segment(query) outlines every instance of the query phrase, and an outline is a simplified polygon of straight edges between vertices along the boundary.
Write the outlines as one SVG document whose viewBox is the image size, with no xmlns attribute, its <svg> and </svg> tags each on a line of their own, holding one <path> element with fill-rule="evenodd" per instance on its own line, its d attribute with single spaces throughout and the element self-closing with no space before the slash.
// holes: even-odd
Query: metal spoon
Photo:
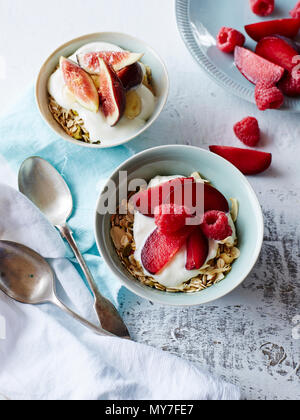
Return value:
<svg viewBox="0 0 300 420">
<path fill-rule="evenodd" d="M 0 241 L 0 288 L 6 295 L 15 300 L 22 303 L 35 305 L 47 303 L 53 303 L 75 319 L 98 335 L 113 336 L 112 334 L 94 325 L 77 314 L 63 304 L 56 295 L 55 280 L 54 274 L 49 264 L 38 254 L 32 250 L 22 245 L 13 242 L 5 241 Z"/>
<path fill-rule="evenodd" d="M 102 327 L 106 330 L 117 336 L 125 338 L 129 338 L 129 333 L 127 328 L 113 304 L 101 295 L 89 269 L 75 241 L 72 233 L 66 222 L 71 216 L 73 209 L 73 202 L 70 190 L 62 177 L 51 164 L 39 157 L 31 157 L 24 161 L 19 172 L 19 190 L 31 200 L 45 215 L 48 219 L 60 232 L 63 238 L 67 240 L 73 251 L 85 275 L 89 285 L 94 295 L 94 307 L 100 321 Z"/>
</svg>

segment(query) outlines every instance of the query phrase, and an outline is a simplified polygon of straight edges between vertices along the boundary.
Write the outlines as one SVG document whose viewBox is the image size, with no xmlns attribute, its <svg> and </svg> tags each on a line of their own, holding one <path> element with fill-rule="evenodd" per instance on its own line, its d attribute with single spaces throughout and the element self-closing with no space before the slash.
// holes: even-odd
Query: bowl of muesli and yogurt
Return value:
<svg viewBox="0 0 300 420">
<path fill-rule="evenodd" d="M 261 208 L 254 192 L 245 177 L 232 165 L 218 156 L 199 148 L 178 145 L 154 148 L 141 153 L 128 160 L 114 173 L 99 199 L 96 217 L 96 238 L 100 253 L 110 268 L 129 290 L 149 300 L 164 304 L 183 306 L 197 305 L 213 301 L 229 293 L 242 283 L 254 267 L 261 250 L 263 238 L 263 220 Z M 117 186 L 118 201 L 114 211 L 105 212 L 105 201 L 112 182 Z M 128 179 L 119 180 L 119 173 L 128 172 Z M 145 184 L 136 188 L 136 180 L 145 180 Z M 124 197 L 124 183 L 128 185 L 126 197 Z"/>
<path fill-rule="evenodd" d="M 166 68 L 159 56 L 144 42 L 125 34 L 115 33 L 99 33 L 86 36 L 73 40 L 56 50 L 47 60 L 40 71 L 36 86 L 36 96 L 38 107 L 42 116 L 48 124 L 59 136 L 68 141 L 81 146 L 97 148 L 106 148 L 113 147 L 126 143 L 139 135 L 152 125 L 162 111 L 167 100 L 169 89 L 169 81 Z"/>
</svg>

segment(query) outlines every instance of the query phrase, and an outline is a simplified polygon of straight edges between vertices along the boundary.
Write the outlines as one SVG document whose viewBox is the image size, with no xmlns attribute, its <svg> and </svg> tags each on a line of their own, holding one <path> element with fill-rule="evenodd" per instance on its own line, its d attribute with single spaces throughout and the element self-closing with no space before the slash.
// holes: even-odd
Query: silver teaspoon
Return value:
<svg viewBox="0 0 300 420">
<path fill-rule="evenodd" d="M 94 325 L 74 312 L 62 303 L 56 295 L 55 280 L 54 274 L 49 264 L 38 254 L 34 251 L 22 245 L 13 242 L 5 241 L 0 241 L 0 289 L 9 297 L 21 303 L 37 305 L 47 303 L 53 303 L 96 334 L 106 336 L 114 336 L 100 327 Z"/>
<path fill-rule="evenodd" d="M 22 163 L 19 173 L 19 190 L 33 202 L 45 215 L 48 219 L 60 232 L 63 238 L 67 240 L 75 255 L 84 273 L 90 287 L 94 295 L 94 307 L 100 321 L 102 327 L 106 330 L 117 336 L 125 338 L 130 338 L 129 333 L 125 324 L 113 304 L 100 294 L 94 279 L 75 241 L 72 233 L 67 223 L 73 211 L 73 202 L 71 193 L 67 185 L 62 177 L 50 163 L 39 157 L 30 157 Z"/>
</svg>

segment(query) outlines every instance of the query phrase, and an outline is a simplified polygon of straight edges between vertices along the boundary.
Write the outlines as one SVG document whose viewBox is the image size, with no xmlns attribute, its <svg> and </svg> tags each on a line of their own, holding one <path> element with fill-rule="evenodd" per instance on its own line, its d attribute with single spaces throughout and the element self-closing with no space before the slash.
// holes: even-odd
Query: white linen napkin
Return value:
<svg viewBox="0 0 300 420">
<path fill-rule="evenodd" d="M 10 399 L 51 400 L 63 399 L 72 400 L 91 400 L 95 399 L 122 400 L 160 399 L 175 400 L 236 400 L 240 398 L 239 390 L 203 372 L 195 365 L 153 348 L 116 338 L 99 337 L 86 329 L 52 305 L 37 306 L 23 305 L 13 301 L 0 292 L 0 326 L 6 325 L 6 338 L 0 336 L 0 394 Z M 58 233 L 26 198 L 9 186 L 0 184 L 0 239 L 16 241 L 32 248 L 47 258 L 57 275 L 59 294 L 66 304 L 70 305 L 91 321 L 97 322 L 92 310 L 92 297 L 75 268 L 65 257 L 66 248 Z"/>
</svg>

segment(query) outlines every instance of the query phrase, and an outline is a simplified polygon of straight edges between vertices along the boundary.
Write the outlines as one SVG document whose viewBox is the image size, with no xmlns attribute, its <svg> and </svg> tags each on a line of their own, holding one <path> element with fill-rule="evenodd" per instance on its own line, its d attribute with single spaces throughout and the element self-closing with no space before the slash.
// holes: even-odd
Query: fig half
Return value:
<svg viewBox="0 0 300 420">
<path fill-rule="evenodd" d="M 67 86 L 70 91 L 74 96 L 77 102 L 84 107 L 92 112 L 97 113 L 99 109 L 99 95 L 96 88 L 94 83 L 90 75 L 83 70 L 80 66 L 74 62 L 61 56 L 60 61 L 60 66 L 63 76 L 65 82 Z"/>
<path fill-rule="evenodd" d="M 108 124 L 113 127 L 118 123 L 124 114 L 126 106 L 126 97 L 125 90 L 122 83 L 118 77 L 116 73 L 111 66 L 107 64 L 104 60 L 100 58 L 99 61 L 100 74 L 99 75 L 99 89 L 100 101 L 102 106 L 102 110 Z"/>
<path fill-rule="evenodd" d="M 126 51 L 117 52 L 107 51 L 100 52 L 88 53 L 77 54 L 77 60 L 80 66 L 86 71 L 90 74 L 95 75 L 100 74 L 100 68 L 99 59 L 102 59 L 109 65 L 117 72 L 124 68 L 133 64 L 139 61 L 143 56 L 143 54 L 133 53 Z"/>
</svg>

